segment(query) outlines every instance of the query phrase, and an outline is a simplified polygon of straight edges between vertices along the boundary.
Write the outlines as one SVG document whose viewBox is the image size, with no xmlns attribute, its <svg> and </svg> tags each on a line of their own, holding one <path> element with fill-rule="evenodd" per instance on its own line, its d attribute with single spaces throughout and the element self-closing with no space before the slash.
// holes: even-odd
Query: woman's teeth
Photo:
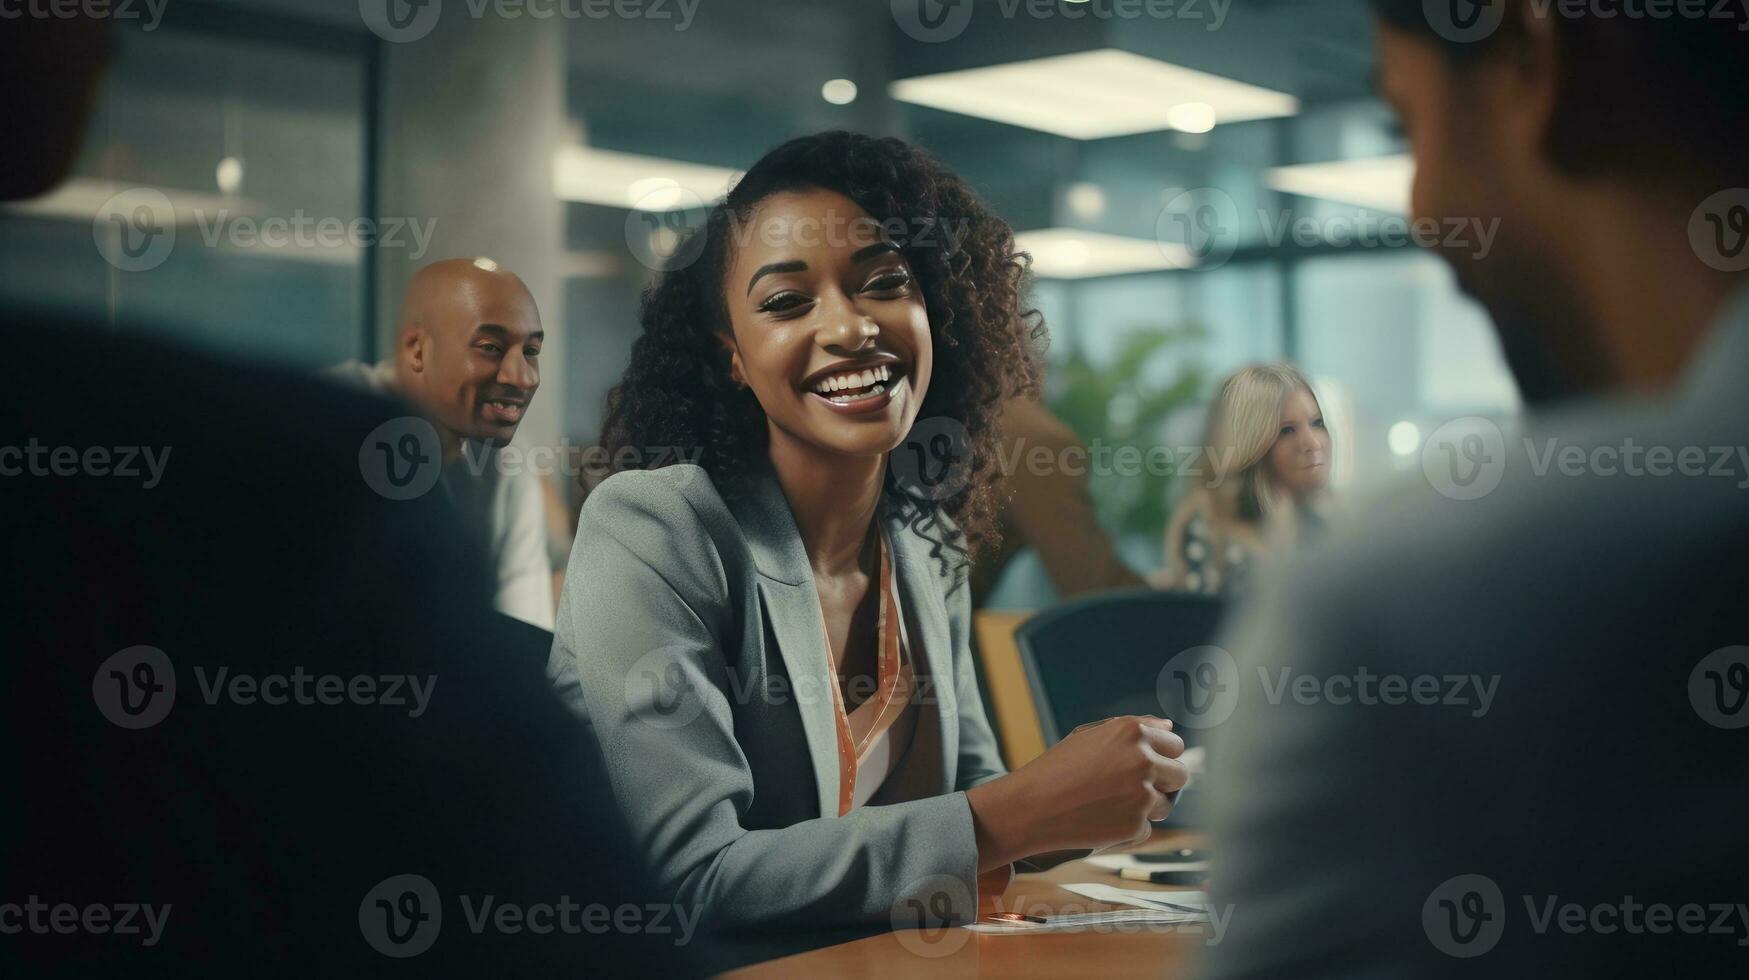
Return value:
<svg viewBox="0 0 1749 980">
<path fill-rule="evenodd" d="M 835 402 L 842 403 L 851 399 L 834 397 L 835 393 L 853 391 L 858 389 L 874 387 L 873 395 L 884 391 L 884 383 L 891 380 L 890 365 L 881 365 L 876 367 L 859 371 L 850 371 L 828 376 L 815 383 L 812 388 L 813 391 Z"/>
<path fill-rule="evenodd" d="M 841 394 L 826 396 L 828 401 L 842 405 L 857 401 L 879 396 L 886 390 L 885 385 L 880 383 L 875 383 L 866 391 L 862 391 L 855 394 Z"/>
</svg>

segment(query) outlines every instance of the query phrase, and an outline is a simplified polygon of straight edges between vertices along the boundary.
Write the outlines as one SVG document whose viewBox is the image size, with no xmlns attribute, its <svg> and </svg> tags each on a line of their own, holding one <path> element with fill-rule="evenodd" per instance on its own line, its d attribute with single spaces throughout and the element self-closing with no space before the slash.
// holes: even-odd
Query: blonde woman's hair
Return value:
<svg viewBox="0 0 1749 980">
<path fill-rule="evenodd" d="M 1212 518 L 1221 523 L 1259 524 L 1291 512 L 1293 501 L 1269 480 L 1264 463 L 1280 432 L 1281 407 L 1292 393 L 1303 390 L 1318 400 L 1309 382 L 1294 366 L 1284 363 L 1268 363 L 1245 367 L 1233 373 L 1220 386 L 1210 406 L 1205 430 L 1202 491 L 1207 494 Z"/>
<path fill-rule="evenodd" d="M 1207 523 L 1213 552 L 1209 557 L 1211 584 L 1217 584 L 1226 577 L 1231 546 L 1253 549 L 1290 546 L 1298 532 L 1298 510 L 1292 498 L 1271 481 L 1264 464 L 1279 434 L 1281 407 L 1292 393 L 1303 390 L 1318 399 L 1309 382 L 1295 367 L 1285 363 L 1269 363 L 1243 367 L 1224 380 L 1210 404 L 1200 462 L 1201 481 L 1184 499 L 1170 523 L 1167 535 L 1167 569 L 1163 585 L 1180 587 L 1186 570 L 1179 566 L 1179 551 L 1189 522 L 1200 514 Z"/>
</svg>

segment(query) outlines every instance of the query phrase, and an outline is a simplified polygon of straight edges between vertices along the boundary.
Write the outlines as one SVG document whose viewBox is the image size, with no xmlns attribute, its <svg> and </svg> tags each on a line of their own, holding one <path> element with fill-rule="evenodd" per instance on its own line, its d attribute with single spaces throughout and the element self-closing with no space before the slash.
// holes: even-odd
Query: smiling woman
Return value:
<svg viewBox="0 0 1749 980">
<path fill-rule="evenodd" d="M 627 817 L 662 882 L 711 927 L 811 924 L 969 917 L 980 889 L 995 889 L 1014 861 L 1053 850 L 1109 845 L 1145 837 L 1185 780 L 1180 741 L 1163 719 L 1121 718 L 1076 733 L 1015 774 L 1005 775 L 972 670 L 966 558 L 991 535 L 997 411 L 1008 398 L 1037 391 L 1042 323 L 1023 303 L 1027 258 L 1015 250 L 1012 233 L 958 178 L 905 142 L 833 132 L 788 142 L 756 163 L 645 298 L 642 335 L 623 381 L 610 397 L 605 446 L 615 459 L 697 459 L 697 464 L 648 463 L 601 482 L 581 512 L 549 669 L 566 703 L 593 725 Z M 918 482 L 897 474 L 905 447 L 920 439 L 955 478 Z"/>
<path fill-rule="evenodd" d="M 644 299 L 644 336 L 637 341 L 626 376 L 610 396 L 603 440 L 610 452 L 630 447 L 627 458 L 649 458 L 649 447 L 696 446 L 700 464 L 723 485 L 766 456 L 772 436 L 809 432 L 834 416 L 802 414 L 804 388 L 835 370 L 873 367 L 861 359 L 885 360 L 890 371 L 922 370 L 925 374 L 895 383 L 885 401 L 847 408 L 877 409 L 868 426 L 838 429 L 828 440 L 849 439 L 843 448 L 883 453 L 897 445 L 916 419 L 952 419 L 965 430 L 967 473 L 959 492 L 912 499 L 920 522 L 941 513 L 957 523 L 968 548 L 980 544 L 994 529 L 995 416 L 1008 396 L 1037 392 L 1044 330 L 1041 315 L 1023 306 L 1026 260 L 1015 248 L 1011 228 L 988 210 L 968 185 L 917 149 L 899 141 L 831 131 L 790 142 L 767 154 L 708 216 L 704 228 L 674 251 L 678 260 Z M 746 368 L 745 353 L 779 357 L 822 317 L 844 332 L 833 356 L 773 366 L 775 370 L 803 370 L 786 381 Z M 863 277 L 824 293 L 812 281 L 837 273 Z M 852 336 L 858 330 L 880 332 L 868 342 Z"/>
</svg>

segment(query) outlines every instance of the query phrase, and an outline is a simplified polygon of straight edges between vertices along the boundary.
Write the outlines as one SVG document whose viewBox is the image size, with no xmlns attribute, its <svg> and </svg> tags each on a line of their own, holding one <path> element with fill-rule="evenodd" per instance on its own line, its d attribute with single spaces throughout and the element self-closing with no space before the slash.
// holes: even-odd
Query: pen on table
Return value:
<svg viewBox="0 0 1749 980">
<path fill-rule="evenodd" d="M 1193 870 L 1153 870 L 1142 868 L 1126 867 L 1119 870 L 1120 876 L 1125 879 L 1159 884 L 1182 885 L 1200 885 L 1206 881 L 1207 872 L 1201 869 Z"/>
</svg>

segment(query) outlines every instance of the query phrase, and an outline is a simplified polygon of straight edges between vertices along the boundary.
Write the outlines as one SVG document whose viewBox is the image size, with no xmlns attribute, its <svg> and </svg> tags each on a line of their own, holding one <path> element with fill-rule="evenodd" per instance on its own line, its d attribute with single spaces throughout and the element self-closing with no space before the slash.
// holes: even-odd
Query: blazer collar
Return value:
<svg viewBox="0 0 1749 980">
<path fill-rule="evenodd" d="M 805 735 L 816 783 L 821 815 L 837 816 L 839 775 L 836 708 L 833 691 L 837 683 L 825 645 L 824 621 L 811 568 L 794 515 L 769 464 L 749 472 L 728 500 L 762 579 L 759 589 L 779 652 L 791 680 L 791 688 Z M 894 510 L 883 503 L 879 515 L 892 550 L 895 585 L 914 657 L 932 677 L 933 701 L 941 717 L 942 770 L 948 787 L 954 785 L 958 743 L 957 704 L 952 663 L 951 632 L 944 600 L 929 551 Z"/>
<path fill-rule="evenodd" d="M 812 569 L 792 511 L 769 463 L 762 463 L 744 475 L 728 503 L 741 527 L 756 566 L 762 575 L 787 585 L 813 585 Z"/>
</svg>

